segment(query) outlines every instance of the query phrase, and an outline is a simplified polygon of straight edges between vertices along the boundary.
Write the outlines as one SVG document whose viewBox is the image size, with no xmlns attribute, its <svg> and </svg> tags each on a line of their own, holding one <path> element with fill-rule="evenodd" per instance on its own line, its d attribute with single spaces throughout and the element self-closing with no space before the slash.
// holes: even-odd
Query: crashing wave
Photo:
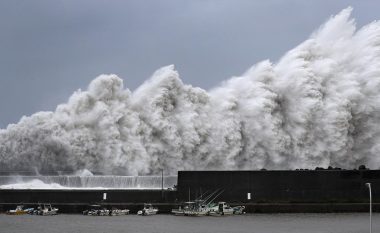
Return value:
<svg viewBox="0 0 380 233">
<path fill-rule="evenodd" d="M 380 162 L 380 62 L 380 23 L 376 21 L 356 30 L 355 20 L 350 18 L 352 8 L 347 8 L 326 22 L 304 42 L 290 51 L 275 64 L 265 61 L 258 63 L 241 76 L 231 78 L 212 90 L 206 91 L 183 83 L 173 65 L 161 68 L 134 92 L 124 88 L 122 79 L 114 75 L 102 75 L 93 80 L 86 91 L 77 90 L 65 104 L 59 105 L 54 112 L 40 112 L 28 117 L 23 117 L 18 124 L 12 124 L 0 131 L 0 168 L 12 170 L 27 170 L 34 166 L 38 171 L 51 170 L 81 170 L 86 169 L 107 174 L 126 174 L 130 175 L 157 174 L 162 169 L 173 175 L 177 170 L 232 169 L 258 169 L 262 168 L 279 169 L 308 168 L 334 166 L 350 169 L 364 163 L 371 168 L 379 168 Z"/>
</svg>

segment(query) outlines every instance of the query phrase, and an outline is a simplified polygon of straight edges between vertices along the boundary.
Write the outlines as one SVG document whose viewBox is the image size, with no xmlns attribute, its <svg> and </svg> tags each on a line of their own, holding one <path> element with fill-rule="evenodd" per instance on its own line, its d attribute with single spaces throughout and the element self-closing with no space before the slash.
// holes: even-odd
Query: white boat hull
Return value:
<svg viewBox="0 0 380 233">
<path fill-rule="evenodd" d="M 209 212 L 205 210 L 203 211 L 185 211 L 184 214 L 186 216 L 206 216 L 208 213 Z"/>
<path fill-rule="evenodd" d="M 177 216 L 183 216 L 184 214 L 184 210 L 174 209 L 172 209 L 171 213 Z"/>
<path fill-rule="evenodd" d="M 118 216 L 127 215 L 129 214 L 129 210 L 127 209 L 123 209 L 125 210 L 112 210 L 111 215 L 114 216 Z"/>
<path fill-rule="evenodd" d="M 234 214 L 232 210 L 230 211 L 226 211 L 222 212 L 216 211 L 210 211 L 209 214 L 211 216 L 219 216 L 232 215 Z"/>
<path fill-rule="evenodd" d="M 43 211 L 41 215 L 46 216 L 57 215 L 58 213 L 58 209 L 54 210 L 48 211 Z"/>
<path fill-rule="evenodd" d="M 142 210 L 138 211 L 138 212 L 137 214 L 142 216 L 146 216 L 153 215 L 157 214 L 158 210 L 156 209 L 152 210 Z"/>
</svg>

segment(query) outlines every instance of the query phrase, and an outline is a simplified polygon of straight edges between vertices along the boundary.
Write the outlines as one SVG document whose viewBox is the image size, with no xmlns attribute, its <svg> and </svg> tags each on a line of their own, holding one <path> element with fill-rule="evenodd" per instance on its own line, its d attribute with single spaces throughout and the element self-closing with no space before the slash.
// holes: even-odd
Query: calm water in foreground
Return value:
<svg viewBox="0 0 380 233">
<path fill-rule="evenodd" d="M 191 233 L 200 232 L 204 233 L 211 232 L 221 233 L 226 232 L 241 233 L 245 232 L 256 233 L 323 233 L 327 232 L 336 233 L 364 233 L 369 232 L 369 221 L 368 214 L 356 213 L 348 214 L 256 214 L 240 216 L 216 217 L 189 217 L 165 215 L 148 216 L 144 217 L 135 215 L 110 217 L 106 216 L 95 216 L 67 215 L 63 214 L 55 216 L 33 216 L 29 215 L 15 216 L 0 215 L 0 232 L 9 233 L 31 233 L 35 232 L 42 233 L 58 233 L 69 232 L 92 233 L 107 233 L 122 232 L 145 233 L 154 232 L 161 233 Z M 373 233 L 380 232 L 380 214 L 373 214 Z"/>
</svg>

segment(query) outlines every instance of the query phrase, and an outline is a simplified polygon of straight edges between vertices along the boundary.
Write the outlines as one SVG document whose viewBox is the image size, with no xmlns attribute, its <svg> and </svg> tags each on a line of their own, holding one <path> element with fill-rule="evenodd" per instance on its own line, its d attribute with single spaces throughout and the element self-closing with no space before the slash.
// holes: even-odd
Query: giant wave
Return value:
<svg viewBox="0 0 380 233">
<path fill-rule="evenodd" d="M 233 169 L 286 169 L 337 166 L 350 169 L 364 163 L 371 168 L 380 168 L 380 23 L 375 21 L 357 30 L 354 20 L 350 18 L 352 8 L 348 8 L 332 17 L 304 42 L 287 53 L 275 64 L 266 60 L 255 65 L 241 76 L 231 78 L 212 90 L 207 91 L 183 83 L 173 65 L 161 68 L 136 90 L 132 92 L 124 87 L 122 79 L 115 75 L 102 75 L 93 80 L 86 91 L 77 90 L 66 103 L 59 105 L 54 112 L 38 112 L 0 131 L 0 168 L 10 170 L 83 170 L 100 171 L 106 174 L 139 175 L 157 174 L 162 168 L 166 173 L 175 174 L 176 170 Z"/>
</svg>

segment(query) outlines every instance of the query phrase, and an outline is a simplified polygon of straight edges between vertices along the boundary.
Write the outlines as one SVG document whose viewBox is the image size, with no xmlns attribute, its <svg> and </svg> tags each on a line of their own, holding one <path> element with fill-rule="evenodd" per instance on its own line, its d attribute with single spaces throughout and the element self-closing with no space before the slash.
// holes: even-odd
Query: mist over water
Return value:
<svg viewBox="0 0 380 233">
<path fill-rule="evenodd" d="M 233 169 L 286 169 L 336 166 L 344 168 L 353 168 L 365 163 L 369 168 L 380 168 L 380 23 L 375 21 L 357 30 L 354 20 L 350 18 L 351 8 L 347 8 L 327 21 L 304 42 L 287 53 L 275 64 L 266 60 L 255 65 L 241 76 L 231 78 L 212 90 L 208 91 L 183 83 L 173 65 L 161 68 L 148 80 L 133 92 L 124 87 L 123 80 L 115 75 L 102 75 L 93 80 L 86 91 L 77 90 L 66 103 L 59 105 L 54 112 L 38 112 L 31 116 L 22 118 L 18 124 L 12 124 L 0 131 L 0 169 L 13 170 L 81 170 L 86 169 L 107 174 L 135 175 L 158 174 L 162 168 L 169 174 L 176 174 L 176 170 Z"/>
<path fill-rule="evenodd" d="M 68 175 L 62 176 L 0 176 L 0 189 L 150 189 L 173 188 L 177 183 L 177 176 L 166 176 L 162 177 L 158 176 L 72 176 Z"/>
</svg>

